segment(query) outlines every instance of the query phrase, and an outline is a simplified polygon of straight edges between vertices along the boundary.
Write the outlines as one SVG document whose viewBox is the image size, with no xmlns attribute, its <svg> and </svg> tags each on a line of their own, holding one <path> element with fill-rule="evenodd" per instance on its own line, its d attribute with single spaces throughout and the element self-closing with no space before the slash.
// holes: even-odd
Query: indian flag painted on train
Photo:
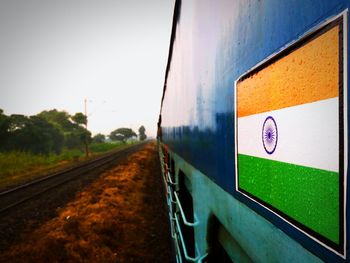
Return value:
<svg viewBox="0 0 350 263">
<path fill-rule="evenodd" d="M 324 30 L 275 60 L 238 80 L 236 84 L 236 154 L 237 190 L 253 199 L 257 202 L 271 209 L 291 223 L 297 225 L 308 232 L 321 236 L 336 244 L 340 244 L 340 225 L 339 221 L 341 205 L 340 182 L 340 122 L 341 96 L 340 73 L 339 69 L 342 62 L 339 58 L 340 46 L 339 40 L 340 26 L 337 24 Z"/>
</svg>

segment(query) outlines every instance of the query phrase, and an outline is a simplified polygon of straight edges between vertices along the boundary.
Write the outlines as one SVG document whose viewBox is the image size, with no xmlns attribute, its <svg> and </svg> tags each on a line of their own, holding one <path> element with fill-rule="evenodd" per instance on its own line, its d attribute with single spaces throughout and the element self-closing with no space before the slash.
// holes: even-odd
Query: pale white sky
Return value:
<svg viewBox="0 0 350 263">
<path fill-rule="evenodd" d="M 131 127 L 136 131 L 143 124 L 146 128 L 146 134 L 155 136 L 163 85 L 170 39 L 174 0 L 13 0 L 0 0 L 0 106 L 8 115 L 13 113 L 31 115 L 50 109 L 66 110 L 71 114 L 84 111 L 84 98 L 88 99 L 89 130 L 94 134 L 99 133 L 108 134 L 113 130 L 120 127 Z"/>
</svg>

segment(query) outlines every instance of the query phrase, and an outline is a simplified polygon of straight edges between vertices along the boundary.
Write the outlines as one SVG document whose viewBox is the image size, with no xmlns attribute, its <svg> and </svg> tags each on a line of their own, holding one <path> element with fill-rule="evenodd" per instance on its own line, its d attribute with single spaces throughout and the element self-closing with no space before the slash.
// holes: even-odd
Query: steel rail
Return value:
<svg viewBox="0 0 350 263">
<path fill-rule="evenodd" d="M 145 144 L 138 144 L 127 148 L 115 151 L 114 151 L 103 156 L 83 163 L 63 170 L 52 173 L 46 176 L 29 182 L 7 190 L 0 193 L 0 214 L 8 210 L 32 199 L 46 192 L 66 183 L 75 179 L 83 174 L 87 172 L 98 168 L 108 164 L 112 162 L 120 156 L 120 154 L 127 153 L 131 152 L 139 147 Z"/>
</svg>

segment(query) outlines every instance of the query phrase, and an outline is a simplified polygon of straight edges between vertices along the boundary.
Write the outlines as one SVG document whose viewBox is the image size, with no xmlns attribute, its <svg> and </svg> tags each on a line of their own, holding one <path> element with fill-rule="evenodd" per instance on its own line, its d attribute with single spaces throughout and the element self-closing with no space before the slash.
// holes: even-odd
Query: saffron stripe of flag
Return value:
<svg viewBox="0 0 350 263">
<path fill-rule="evenodd" d="M 339 71 L 339 26 L 337 26 L 320 36 L 269 66 L 248 78 L 240 82 L 237 91 L 237 116 L 241 117 L 269 111 L 313 102 L 330 98 L 338 97 Z"/>
</svg>

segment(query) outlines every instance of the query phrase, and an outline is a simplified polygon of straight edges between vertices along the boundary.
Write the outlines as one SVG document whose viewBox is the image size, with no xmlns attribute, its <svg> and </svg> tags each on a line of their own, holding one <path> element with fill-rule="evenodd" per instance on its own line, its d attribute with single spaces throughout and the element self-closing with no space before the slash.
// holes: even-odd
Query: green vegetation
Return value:
<svg viewBox="0 0 350 263">
<path fill-rule="evenodd" d="M 92 143 L 89 147 L 91 152 L 98 153 L 106 152 L 115 149 L 119 148 L 124 145 L 121 143 L 109 143 L 105 142 L 103 143 Z"/>
<path fill-rule="evenodd" d="M 124 148 L 128 146 L 126 143 L 134 143 L 137 135 L 131 128 L 119 128 L 110 133 L 108 142 L 106 136 L 102 134 L 97 134 L 91 138 L 91 132 L 86 129 L 87 119 L 85 115 L 81 113 L 77 113 L 72 115 L 64 111 L 59 111 L 55 109 L 47 111 L 43 111 L 37 115 L 29 116 L 17 114 L 5 115 L 2 109 L 0 109 L 0 188 L 2 189 L 21 182 L 27 181 L 52 171 L 71 165 L 76 162 L 87 158 L 88 148 L 91 157 L 119 148 Z"/>
<path fill-rule="evenodd" d="M 64 111 L 58 111 L 56 109 L 48 111 L 43 111 L 37 115 L 58 128 L 64 137 L 63 146 L 69 149 L 79 149 L 83 150 L 86 149 L 86 144 L 90 143 L 92 139 L 91 138 L 91 132 L 87 130 L 84 126 L 87 122 L 86 116 L 81 113 L 77 113 L 74 115 L 70 115 Z"/>
<path fill-rule="evenodd" d="M 11 151 L 13 152 L 0 153 L 0 188 L 5 188 L 23 181 L 27 181 L 42 174 L 50 171 L 73 162 L 79 160 L 79 157 L 83 155 L 82 151 L 76 150 L 67 150 L 59 154 L 40 155 L 26 152 L 19 152 Z"/>
<path fill-rule="evenodd" d="M 129 139 L 134 138 L 132 137 L 137 137 L 137 135 L 132 129 L 128 128 L 118 128 L 110 133 L 109 138 L 114 141 L 120 141 L 124 143 Z"/>
<path fill-rule="evenodd" d="M 146 130 L 144 126 L 143 125 L 138 129 L 139 133 L 139 137 L 140 141 L 144 141 L 147 137 L 147 135 L 145 133 Z"/>
<path fill-rule="evenodd" d="M 51 154 L 47 155 L 24 152 L 15 152 L 15 151 L 3 153 L 0 152 L 0 189 L 36 178 L 56 170 L 62 169 L 63 167 L 67 167 L 80 161 L 85 160 L 85 152 L 74 148 L 70 150 L 66 149 L 60 154 Z M 90 146 L 90 151 L 92 158 L 112 150 L 126 148 L 133 143 L 128 144 L 120 143 L 110 143 L 106 142 L 104 143 L 92 143 Z"/>
<path fill-rule="evenodd" d="M 104 143 L 106 139 L 106 136 L 102 134 L 99 133 L 95 135 L 92 139 L 93 143 Z"/>
<path fill-rule="evenodd" d="M 3 152 L 19 151 L 24 152 L 29 152 L 35 154 L 43 154 L 48 155 L 52 153 L 60 154 L 64 148 L 71 149 L 83 149 L 91 140 L 91 134 L 84 126 L 86 123 L 86 117 L 81 113 L 77 113 L 72 116 L 64 111 L 59 111 L 55 110 L 44 111 L 36 115 L 30 116 L 15 114 L 8 116 L 4 114 L 2 110 L 0 110 L 0 151 Z"/>
<path fill-rule="evenodd" d="M 75 150 L 70 150 L 72 151 L 67 151 L 59 155 L 52 154 L 50 155 L 35 155 L 31 153 L 23 152 L 14 152 L 0 153 L 0 166 L 1 168 L 0 177 L 3 177 L 5 175 L 10 175 L 29 170 L 36 169 L 39 167 L 49 167 L 63 161 L 71 161 L 77 159 L 81 156 L 82 152 Z"/>
</svg>

